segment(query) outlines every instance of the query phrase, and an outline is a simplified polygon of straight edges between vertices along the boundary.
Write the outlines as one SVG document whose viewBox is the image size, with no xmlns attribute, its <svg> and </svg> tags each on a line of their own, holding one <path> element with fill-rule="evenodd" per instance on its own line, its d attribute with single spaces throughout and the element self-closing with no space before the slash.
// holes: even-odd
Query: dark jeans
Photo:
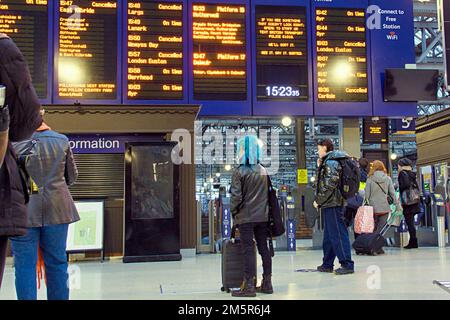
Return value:
<svg viewBox="0 0 450 320">
<path fill-rule="evenodd" d="M 68 227 L 67 223 L 59 225 L 54 225 L 37 228 L 29 228 L 26 236 L 11 238 L 14 257 L 15 274 L 16 278 L 15 283 L 17 296 L 19 300 L 37 300 L 36 268 L 38 257 L 38 246 L 41 248 L 43 260 L 44 260 L 48 300 L 69 300 L 68 273 L 68 265 L 66 251 L 66 246 Z"/>
<path fill-rule="evenodd" d="M 240 237 L 245 258 L 245 264 L 244 275 L 246 279 L 253 279 L 256 275 L 256 258 L 254 248 L 254 243 L 253 239 L 255 238 L 259 254 L 261 255 L 263 263 L 263 270 L 264 275 L 272 275 L 272 260 L 267 240 L 269 235 L 268 225 L 266 221 L 262 223 L 247 223 L 239 225 Z"/>
<path fill-rule="evenodd" d="M 323 260 L 323 266 L 326 268 L 334 268 L 334 261 L 337 256 L 342 267 L 353 270 L 354 268 L 354 263 L 351 259 L 351 250 L 349 236 L 344 216 L 344 207 L 333 207 L 331 208 L 326 208 L 322 209 L 322 214 L 324 221 L 324 228 L 323 251 L 324 255 Z"/>
<path fill-rule="evenodd" d="M 407 225 L 410 236 L 410 239 L 415 239 L 417 238 L 416 234 L 416 230 L 414 220 L 415 213 L 404 213 L 405 221 Z"/>
<path fill-rule="evenodd" d="M 0 236 L 0 288 L 1 288 L 4 270 L 6 262 L 7 250 L 8 237 Z"/>
</svg>

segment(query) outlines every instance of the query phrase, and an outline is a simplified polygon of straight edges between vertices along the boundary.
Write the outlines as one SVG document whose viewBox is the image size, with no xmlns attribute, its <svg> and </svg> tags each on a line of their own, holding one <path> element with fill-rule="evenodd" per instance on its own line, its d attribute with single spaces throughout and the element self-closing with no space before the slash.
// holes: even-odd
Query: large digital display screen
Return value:
<svg viewBox="0 0 450 320">
<path fill-rule="evenodd" d="M 207 100 L 238 101 L 247 99 L 247 76 L 246 9 L 245 5 L 199 3 L 192 3 L 192 10 L 193 68 L 193 95 L 195 100 Z"/>
<path fill-rule="evenodd" d="M 367 102 L 369 98 L 368 91 L 368 71 L 365 9 L 316 8 L 315 12 L 316 16 L 316 50 L 317 56 L 316 60 L 317 80 L 316 93 L 318 102 Z"/>
<path fill-rule="evenodd" d="M 39 98 L 44 99 L 48 99 L 48 88 L 49 66 L 48 60 L 49 28 L 48 9 L 49 11 L 48 1 L 44 0 L 0 0 L 0 33 L 4 33 L 11 37 L 23 54 L 30 70 L 33 84 Z"/>
<path fill-rule="evenodd" d="M 182 100 L 184 91 L 183 48 L 183 24 L 183 3 L 179 2 L 128 1 L 126 25 L 127 35 L 127 52 L 126 87 L 128 100 Z"/>
<path fill-rule="evenodd" d="M 384 96 L 384 100 L 387 101 L 413 102 L 422 101 L 436 101 L 438 97 L 437 96 L 439 81 L 439 70 L 405 69 L 385 69 Z"/>
<path fill-rule="evenodd" d="M 84 100 L 88 99 L 97 100 L 117 100 L 118 88 L 118 74 L 117 59 L 119 50 L 118 37 L 118 8 L 122 2 L 118 1 L 59 0 L 59 13 L 57 43 L 58 47 L 56 61 L 57 75 L 56 73 L 57 89 L 56 96 L 58 100 Z"/>
<path fill-rule="evenodd" d="M 306 16 L 306 7 L 284 6 L 256 6 L 256 77 L 257 101 L 306 101 L 309 99 L 308 76 L 308 56 Z"/>
<path fill-rule="evenodd" d="M 201 104 L 200 116 L 313 116 L 408 117 L 417 115 L 416 103 L 407 101 L 413 97 L 401 98 L 398 93 L 400 87 L 387 70 L 397 69 L 402 74 L 407 65 L 414 63 L 414 14 L 411 0 L 153 0 L 0 0 L 0 33 L 8 34 L 22 51 L 30 69 L 33 84 L 43 104 L 93 104 L 176 105 Z M 450 10 L 443 12 L 449 25 Z M 448 43 L 450 36 L 448 31 L 445 37 Z"/>
</svg>

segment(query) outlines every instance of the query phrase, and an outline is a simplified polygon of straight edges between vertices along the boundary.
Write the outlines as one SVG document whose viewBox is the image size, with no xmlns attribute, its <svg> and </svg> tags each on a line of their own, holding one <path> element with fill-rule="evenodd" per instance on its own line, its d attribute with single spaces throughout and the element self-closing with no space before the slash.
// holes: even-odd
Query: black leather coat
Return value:
<svg viewBox="0 0 450 320">
<path fill-rule="evenodd" d="M 345 201 L 339 190 L 340 177 L 342 169 L 338 161 L 339 159 L 343 159 L 349 157 L 345 152 L 339 151 L 329 152 L 322 160 L 322 163 L 318 171 L 318 180 L 315 200 L 320 208 L 340 207 L 345 205 Z"/>
<path fill-rule="evenodd" d="M 267 172 L 265 168 L 258 164 L 252 166 L 242 165 L 235 169 L 232 177 L 231 192 L 231 212 L 233 216 L 235 224 L 255 223 L 262 222 L 268 222 L 268 181 Z"/>
</svg>

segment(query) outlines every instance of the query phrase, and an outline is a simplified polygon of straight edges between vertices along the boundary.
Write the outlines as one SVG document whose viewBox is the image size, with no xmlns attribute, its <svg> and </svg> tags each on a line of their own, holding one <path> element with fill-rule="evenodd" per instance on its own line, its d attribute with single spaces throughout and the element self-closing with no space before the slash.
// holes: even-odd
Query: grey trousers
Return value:
<svg viewBox="0 0 450 320">
<path fill-rule="evenodd" d="M 387 214 L 379 215 L 374 215 L 375 223 L 375 228 L 374 232 L 378 232 L 377 233 L 381 232 L 382 228 L 384 227 L 387 222 L 389 215 L 389 213 L 385 213 Z"/>
</svg>

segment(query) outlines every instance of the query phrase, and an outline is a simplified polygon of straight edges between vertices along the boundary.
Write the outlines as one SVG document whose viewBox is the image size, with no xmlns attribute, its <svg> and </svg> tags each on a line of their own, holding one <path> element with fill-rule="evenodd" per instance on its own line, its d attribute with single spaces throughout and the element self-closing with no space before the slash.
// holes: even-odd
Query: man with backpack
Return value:
<svg viewBox="0 0 450 320">
<path fill-rule="evenodd" d="M 353 196 L 358 192 L 360 179 L 359 169 L 357 164 L 344 152 L 340 151 L 334 151 L 334 145 L 330 138 L 318 141 L 319 166 L 318 173 L 318 180 L 314 205 L 317 208 L 321 209 L 324 225 L 323 254 L 324 252 L 323 263 L 316 269 L 320 272 L 334 273 L 338 275 L 342 275 L 354 273 L 354 263 L 351 258 L 351 248 L 348 231 L 344 217 L 345 200 Z M 334 261 L 337 256 L 342 267 L 334 271 Z"/>
</svg>

